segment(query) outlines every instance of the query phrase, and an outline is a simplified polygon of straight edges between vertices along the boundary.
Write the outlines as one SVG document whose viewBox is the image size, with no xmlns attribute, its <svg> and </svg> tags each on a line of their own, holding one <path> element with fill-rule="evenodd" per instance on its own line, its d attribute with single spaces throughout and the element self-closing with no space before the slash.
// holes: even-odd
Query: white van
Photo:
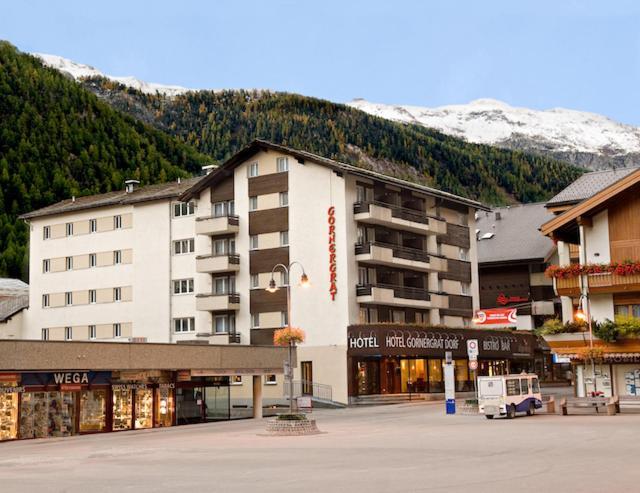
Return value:
<svg viewBox="0 0 640 493">
<path fill-rule="evenodd" d="M 491 419 L 495 416 L 506 416 L 513 419 L 518 412 L 525 412 L 529 416 L 535 414 L 535 410 L 542 407 L 542 400 L 538 376 L 534 374 L 523 373 L 498 376 L 481 376 L 477 378 L 479 412 L 485 415 L 487 419 Z"/>
</svg>

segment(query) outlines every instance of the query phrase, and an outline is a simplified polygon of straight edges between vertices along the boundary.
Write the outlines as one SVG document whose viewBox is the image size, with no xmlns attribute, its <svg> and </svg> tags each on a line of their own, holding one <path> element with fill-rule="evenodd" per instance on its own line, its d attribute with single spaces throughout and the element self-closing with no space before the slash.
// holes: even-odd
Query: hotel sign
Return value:
<svg viewBox="0 0 640 493">
<path fill-rule="evenodd" d="M 409 327 L 395 327 L 391 325 L 371 325 L 350 326 L 348 330 L 347 347 L 349 355 L 376 356 L 412 356 L 437 357 L 444 358 L 445 352 L 450 351 L 454 358 L 467 358 L 467 341 L 477 341 L 478 358 L 506 358 L 515 354 L 526 357 L 532 356 L 536 341 L 535 337 L 529 334 L 517 334 L 512 332 L 492 330 L 486 330 Z"/>
<path fill-rule="evenodd" d="M 335 297 L 337 293 L 337 273 L 336 250 L 335 223 L 335 207 L 331 206 L 328 210 L 328 233 L 329 255 L 329 268 L 330 280 L 329 293 L 332 301 L 335 301 Z"/>
</svg>

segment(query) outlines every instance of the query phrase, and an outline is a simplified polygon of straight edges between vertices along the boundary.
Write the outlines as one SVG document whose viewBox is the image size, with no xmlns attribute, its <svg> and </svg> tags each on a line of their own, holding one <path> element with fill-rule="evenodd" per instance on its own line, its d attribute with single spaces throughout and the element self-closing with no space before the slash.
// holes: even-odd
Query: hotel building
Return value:
<svg viewBox="0 0 640 493">
<path fill-rule="evenodd" d="M 206 176 L 178 183 L 140 188 L 69 200 L 23 216 L 31 226 L 31 307 L 25 336 L 29 338 L 170 342 L 199 341 L 214 344 L 272 345 L 274 330 L 287 325 L 287 274 L 278 265 L 291 266 L 291 324 L 306 331 L 306 341 L 298 347 L 295 379 L 309 392 L 322 387 L 328 400 L 344 403 L 359 394 L 409 391 L 407 382 L 434 380 L 432 392 L 439 392 L 445 338 L 454 337 L 463 343 L 475 309 L 479 307 L 475 212 L 485 208 L 478 202 L 308 153 L 263 141 L 255 141 Z M 394 327 L 408 330 L 431 347 L 429 351 L 398 351 L 358 354 L 357 339 L 364 334 Z M 272 398 L 282 395 L 281 375 L 265 383 L 274 384 Z M 450 327 L 452 335 L 446 337 L 425 325 Z M 304 271 L 312 286 L 306 289 L 297 285 Z M 279 290 L 267 291 L 272 278 Z M 513 356 L 508 350 L 500 354 L 506 361 Z M 427 385 L 413 390 L 429 392 Z M 250 394 L 250 381 L 242 389 Z"/>
</svg>

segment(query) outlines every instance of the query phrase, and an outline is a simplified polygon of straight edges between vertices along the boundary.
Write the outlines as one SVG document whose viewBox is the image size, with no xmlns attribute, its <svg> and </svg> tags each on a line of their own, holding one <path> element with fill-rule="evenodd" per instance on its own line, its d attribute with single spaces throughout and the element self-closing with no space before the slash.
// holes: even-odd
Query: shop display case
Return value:
<svg viewBox="0 0 640 493">
<path fill-rule="evenodd" d="M 20 438 L 66 437 L 75 434 L 75 405 L 74 392 L 27 392 L 22 394 L 22 399 L 20 417 Z"/>
<path fill-rule="evenodd" d="M 81 392 L 80 401 L 80 416 L 79 425 L 81 433 L 100 432 L 104 431 L 106 427 L 106 412 L 107 390 L 87 390 Z"/>
<path fill-rule="evenodd" d="M 132 390 L 128 389 L 119 389 L 113 388 L 113 431 L 132 429 L 133 412 L 132 403 L 133 405 Z"/>
<path fill-rule="evenodd" d="M 173 390 L 169 388 L 158 388 L 156 391 L 155 427 L 165 427 L 172 426 L 173 424 L 174 405 Z"/>
<path fill-rule="evenodd" d="M 3 392 L 3 390 L 0 386 L 0 441 L 13 439 L 17 438 L 18 408 L 18 404 L 19 394 L 16 392 Z"/>
<path fill-rule="evenodd" d="M 135 412 L 136 416 L 135 423 L 135 428 L 137 429 L 152 428 L 153 424 L 153 389 L 137 389 L 135 395 Z"/>
</svg>

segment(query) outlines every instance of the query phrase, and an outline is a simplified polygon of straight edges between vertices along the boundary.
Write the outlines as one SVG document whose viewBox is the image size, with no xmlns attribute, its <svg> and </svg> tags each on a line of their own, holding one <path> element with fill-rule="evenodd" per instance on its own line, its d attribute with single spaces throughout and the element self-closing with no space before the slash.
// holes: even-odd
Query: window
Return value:
<svg viewBox="0 0 640 493">
<path fill-rule="evenodd" d="M 438 279 L 437 285 L 437 289 L 438 293 L 443 293 L 444 291 L 443 285 L 443 281 L 442 279 Z"/>
<path fill-rule="evenodd" d="M 114 302 L 118 302 L 122 301 L 122 295 L 121 288 L 119 287 L 117 287 L 113 289 L 113 298 Z"/>
<path fill-rule="evenodd" d="M 194 292 L 194 279 L 183 279 L 181 280 L 173 280 L 173 294 L 186 294 Z"/>
<path fill-rule="evenodd" d="M 73 293 L 71 292 L 66 292 L 65 295 L 65 305 L 69 306 L 73 304 Z"/>
<path fill-rule="evenodd" d="M 225 333 L 231 333 L 235 332 L 235 315 L 219 315 L 214 318 L 214 333 L 218 334 Z"/>
<path fill-rule="evenodd" d="M 393 310 L 392 313 L 392 321 L 395 323 L 404 323 L 405 321 L 405 314 L 404 310 Z"/>
<path fill-rule="evenodd" d="M 288 246 L 289 244 L 289 240 L 288 231 L 284 231 L 280 232 L 280 245 L 283 246 Z"/>
<path fill-rule="evenodd" d="M 528 379 L 525 378 L 520 380 L 521 388 L 521 393 L 524 395 L 529 393 L 529 388 Z"/>
<path fill-rule="evenodd" d="M 195 211 L 195 204 L 192 200 L 191 202 L 183 202 L 174 204 L 174 217 L 178 217 L 194 215 Z"/>
<path fill-rule="evenodd" d="M 469 283 L 462 282 L 461 285 L 461 294 L 464 295 L 470 295 L 471 290 L 470 285 Z"/>
<path fill-rule="evenodd" d="M 533 378 L 532 381 L 532 393 L 538 393 L 540 392 L 540 388 L 538 379 L 537 378 Z"/>
<path fill-rule="evenodd" d="M 73 223 L 66 223 L 66 236 L 72 236 L 73 234 Z"/>
<path fill-rule="evenodd" d="M 636 318 L 640 318 L 640 304 L 615 304 L 614 307 L 614 313 L 617 317 L 618 315 L 625 316 L 630 316 Z"/>
<path fill-rule="evenodd" d="M 251 163 L 248 168 L 248 176 L 250 177 L 254 177 L 258 176 L 259 172 L 258 167 L 258 163 L 256 162 L 252 163 Z"/>
<path fill-rule="evenodd" d="M 213 279 L 213 293 L 216 295 L 223 295 L 233 293 L 235 292 L 235 277 L 218 277 Z"/>
<path fill-rule="evenodd" d="M 65 327 L 65 330 L 64 339 L 68 341 L 68 340 L 72 340 L 72 327 Z"/>
<path fill-rule="evenodd" d="M 195 242 L 193 238 L 189 239 L 179 240 L 174 241 L 174 252 L 176 255 L 183 254 L 193 253 L 195 249 Z"/>
<path fill-rule="evenodd" d="M 279 204 L 281 207 L 288 206 L 288 192 L 280 192 L 279 195 Z"/>
<path fill-rule="evenodd" d="M 249 245 L 250 250 L 255 250 L 259 248 L 259 246 L 258 235 L 251 235 L 250 238 L 250 247 Z"/>
<path fill-rule="evenodd" d="M 465 226 L 469 225 L 468 224 L 468 220 L 469 220 L 468 214 L 460 212 L 458 214 L 458 224 Z"/>
<path fill-rule="evenodd" d="M 122 335 L 121 324 L 119 323 L 114 323 L 113 326 L 113 337 L 121 337 Z"/>
<path fill-rule="evenodd" d="M 49 294 L 43 294 L 42 297 L 42 306 L 45 307 L 45 308 L 50 306 L 49 298 Z"/>
<path fill-rule="evenodd" d="M 94 325 L 89 325 L 88 330 L 88 337 L 91 341 L 92 340 L 96 339 L 97 335 L 96 326 Z"/>
<path fill-rule="evenodd" d="M 187 317 L 185 318 L 178 318 L 174 319 L 174 332 L 179 333 L 191 332 L 195 331 L 195 317 Z"/>
<path fill-rule="evenodd" d="M 95 219 L 90 219 L 89 222 L 90 229 L 90 233 L 93 233 L 97 232 L 97 220 Z"/>
<path fill-rule="evenodd" d="M 97 293 L 95 289 L 90 289 L 89 292 L 89 303 L 91 304 L 95 304 L 97 301 Z"/>
<path fill-rule="evenodd" d="M 49 340 L 49 330 L 48 328 L 45 328 L 41 329 L 41 339 L 45 341 L 48 340 Z"/>
<path fill-rule="evenodd" d="M 43 272 L 46 273 L 50 272 L 50 259 L 44 259 L 43 262 Z"/>
<path fill-rule="evenodd" d="M 43 239 L 45 240 L 50 239 L 51 235 L 51 230 L 50 226 L 44 226 L 43 229 Z"/>
<path fill-rule="evenodd" d="M 258 274 L 252 274 L 250 277 L 250 288 L 253 289 L 258 289 L 259 287 L 259 278 Z"/>
<path fill-rule="evenodd" d="M 122 263 L 122 253 L 120 250 L 116 250 L 113 254 L 113 262 L 116 266 L 117 265 Z"/>
<path fill-rule="evenodd" d="M 73 268 L 73 257 L 69 257 L 71 256 L 67 257 L 66 258 L 66 270 L 72 270 Z"/>
<path fill-rule="evenodd" d="M 289 167 L 288 166 L 288 158 L 286 157 L 278 157 L 276 161 L 277 161 L 277 171 L 280 172 L 284 172 L 288 171 Z"/>
<path fill-rule="evenodd" d="M 420 324 L 428 324 L 429 320 L 429 313 L 427 312 L 421 312 L 419 311 L 415 313 L 415 323 Z"/>
<path fill-rule="evenodd" d="M 511 396 L 520 395 L 520 391 L 519 380 L 517 379 L 507 379 L 506 382 L 507 396 Z"/>
<path fill-rule="evenodd" d="M 259 313 L 255 313 L 251 314 L 251 327 L 254 328 L 259 328 L 260 326 L 260 317 Z"/>
<path fill-rule="evenodd" d="M 460 248 L 459 253 L 459 259 L 464 261 L 468 261 L 468 249 L 462 248 Z"/>
<path fill-rule="evenodd" d="M 287 319 L 287 313 L 286 311 L 282 311 L 281 314 L 281 327 L 286 327 L 288 326 Z"/>
<path fill-rule="evenodd" d="M 257 196 L 252 196 L 250 197 L 249 198 L 249 211 L 254 211 L 258 209 L 258 201 Z"/>
<path fill-rule="evenodd" d="M 265 375 L 265 385 L 276 385 L 277 383 L 275 374 L 271 374 L 269 375 Z"/>
<path fill-rule="evenodd" d="M 213 204 L 213 216 L 216 217 L 221 217 L 226 216 L 226 206 L 225 202 L 218 202 Z"/>
<path fill-rule="evenodd" d="M 289 277 L 287 272 L 285 271 L 281 271 L 280 274 L 280 286 L 288 286 L 289 284 Z"/>
<path fill-rule="evenodd" d="M 362 203 L 366 201 L 366 191 L 365 187 L 361 185 L 357 185 L 356 188 L 356 200 L 358 203 Z"/>
<path fill-rule="evenodd" d="M 95 253 L 91 253 L 90 255 L 89 253 L 89 267 L 96 267 L 97 265 L 97 256 Z"/>
<path fill-rule="evenodd" d="M 122 216 L 120 215 L 115 215 L 113 219 L 114 221 L 114 229 L 121 229 L 122 227 Z"/>
<path fill-rule="evenodd" d="M 235 254 L 235 239 L 220 239 L 214 241 L 213 246 L 213 252 L 214 256 L 223 256 L 229 254 Z"/>
<path fill-rule="evenodd" d="M 231 385 L 242 385 L 242 376 L 240 375 L 236 375 L 231 377 L 231 382 L 230 380 Z"/>
</svg>

